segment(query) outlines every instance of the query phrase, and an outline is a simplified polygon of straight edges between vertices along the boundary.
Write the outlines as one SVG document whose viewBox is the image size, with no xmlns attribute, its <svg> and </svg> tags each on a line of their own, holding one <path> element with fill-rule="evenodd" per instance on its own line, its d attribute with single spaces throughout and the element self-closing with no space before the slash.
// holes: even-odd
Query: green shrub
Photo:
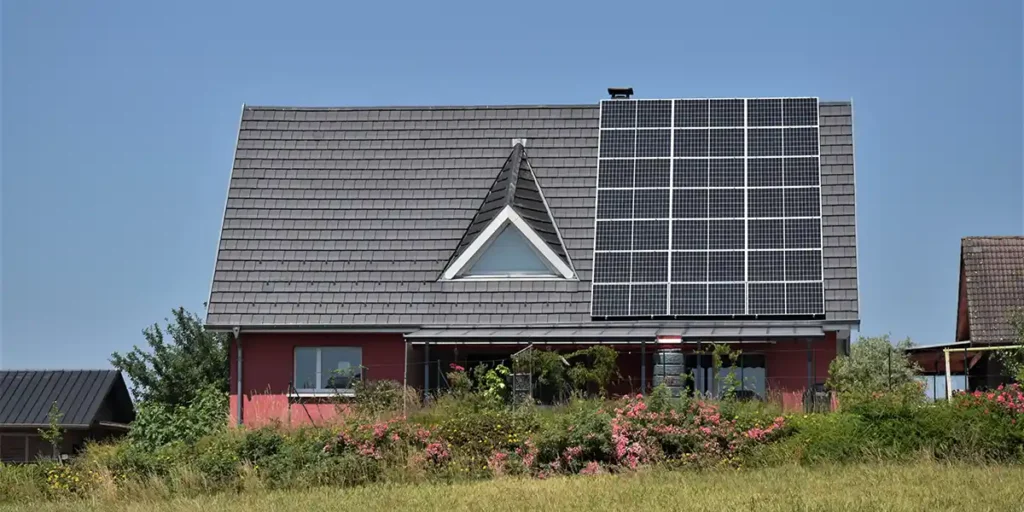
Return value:
<svg viewBox="0 0 1024 512">
<path fill-rule="evenodd" d="M 839 463 L 905 460 L 922 457 L 953 461 L 984 462 L 1024 462 L 1024 428 L 1010 419 L 978 408 L 942 403 L 930 405 L 911 405 L 898 400 L 881 397 L 873 401 L 868 400 L 837 413 L 796 416 L 791 418 L 792 433 L 777 450 L 793 453 L 790 461 L 804 463 Z M 778 453 L 771 453 L 769 458 L 773 458 Z"/>
<path fill-rule="evenodd" d="M 245 442 L 246 434 L 245 430 L 231 430 L 205 437 L 196 444 L 196 456 L 194 460 L 194 466 L 199 471 L 209 484 L 215 487 L 222 487 L 234 484 L 239 476 L 239 470 L 242 460 L 240 453 Z"/>
<path fill-rule="evenodd" d="M 362 414 L 374 416 L 389 412 L 402 411 L 403 400 L 408 399 L 408 394 L 401 383 L 391 380 L 357 380 L 354 386 L 355 395 L 353 400 L 356 406 L 356 411 Z"/>
<path fill-rule="evenodd" d="M 274 453 L 263 457 L 255 464 L 259 473 L 272 488 L 285 488 L 299 481 L 316 482 L 322 477 L 322 466 L 326 457 L 323 449 L 326 444 L 335 438 L 335 433 L 328 429 L 311 427 L 283 433 Z"/>
<path fill-rule="evenodd" d="M 251 464 L 259 464 L 266 459 L 277 454 L 284 443 L 284 439 L 280 429 L 272 427 L 263 427 L 253 430 L 245 431 L 240 442 L 238 455 L 241 460 Z"/>
<path fill-rule="evenodd" d="M 765 426 L 770 424 L 777 418 L 783 415 L 782 407 L 778 404 L 756 400 L 738 400 L 731 398 L 718 402 L 721 416 L 726 419 L 735 421 L 737 428 L 744 431 L 759 426 Z M 686 410 L 686 400 L 682 399 L 680 405 L 676 410 Z"/>
<path fill-rule="evenodd" d="M 531 434 L 539 428 L 539 423 L 534 415 L 515 411 L 486 409 L 473 411 L 464 409 L 460 410 L 456 409 L 453 414 L 436 425 L 433 432 L 463 453 L 486 457 L 496 450 L 514 450 Z"/>
<path fill-rule="evenodd" d="M 136 407 L 137 413 L 129 435 L 129 440 L 141 448 L 153 450 L 161 446 L 175 442 L 194 443 L 203 436 L 225 430 L 227 426 L 227 398 L 225 394 L 213 388 L 208 388 L 198 392 L 194 401 L 189 406 L 169 406 L 156 402 L 140 402 Z"/>
<path fill-rule="evenodd" d="M 612 440 L 611 413 L 603 402 L 598 400 L 584 400 L 576 399 L 569 403 L 563 412 L 548 422 L 537 437 L 536 447 L 539 463 L 548 463 L 558 460 L 568 448 L 581 447 L 581 452 L 577 459 L 589 461 L 610 461 L 613 449 Z"/>
</svg>

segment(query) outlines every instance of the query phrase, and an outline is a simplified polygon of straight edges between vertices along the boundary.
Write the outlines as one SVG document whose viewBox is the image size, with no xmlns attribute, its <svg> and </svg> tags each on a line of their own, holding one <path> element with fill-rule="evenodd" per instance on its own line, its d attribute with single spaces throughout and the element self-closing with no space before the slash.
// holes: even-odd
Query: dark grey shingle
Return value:
<svg viewBox="0 0 1024 512">
<path fill-rule="evenodd" d="M 526 316 L 531 324 L 588 323 L 595 193 L 598 105 L 573 106 L 286 109 L 267 107 L 244 108 L 207 322 L 214 327 L 296 325 L 301 315 L 318 324 L 445 325 L 519 325 Z M 512 146 L 511 138 L 528 138 L 529 162 L 581 281 L 448 283 L 436 282 L 477 212 Z M 850 102 L 822 102 L 821 109 L 822 175 L 829 177 L 823 189 L 824 263 L 829 288 L 853 299 L 826 300 L 828 320 L 857 320 L 855 202 L 851 112 Z M 298 294 L 329 290 L 313 310 L 298 309 Z M 414 315 L 399 313 L 401 303 L 423 304 Z M 536 309 L 517 309 L 520 304 L 544 304 Z M 233 223 L 246 218 L 248 225 Z"/>
</svg>

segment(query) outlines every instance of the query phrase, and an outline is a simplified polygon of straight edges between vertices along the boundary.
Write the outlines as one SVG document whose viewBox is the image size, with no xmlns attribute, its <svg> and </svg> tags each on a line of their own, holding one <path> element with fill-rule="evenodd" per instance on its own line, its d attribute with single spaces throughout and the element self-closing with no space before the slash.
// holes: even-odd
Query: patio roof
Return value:
<svg viewBox="0 0 1024 512">
<path fill-rule="evenodd" d="M 478 341 L 575 341 L 579 342 L 648 341 L 654 342 L 658 336 L 680 337 L 688 341 L 758 341 L 776 338 L 811 338 L 824 336 L 824 330 L 821 325 L 783 325 L 779 324 L 749 325 L 718 325 L 707 324 L 669 327 L 653 326 L 603 326 L 492 328 L 426 328 L 407 334 L 406 338 L 414 342 L 457 341 L 461 342 Z"/>
</svg>

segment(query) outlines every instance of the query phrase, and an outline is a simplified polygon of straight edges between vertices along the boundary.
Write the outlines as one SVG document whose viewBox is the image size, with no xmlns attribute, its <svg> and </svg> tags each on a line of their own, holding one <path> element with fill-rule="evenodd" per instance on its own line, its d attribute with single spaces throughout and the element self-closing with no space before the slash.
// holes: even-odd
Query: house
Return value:
<svg viewBox="0 0 1024 512">
<path fill-rule="evenodd" d="M 0 375 L 0 461 L 5 463 L 33 461 L 37 458 L 71 455 L 79 451 L 87 440 L 101 440 L 125 433 L 135 417 L 134 407 L 125 382 L 118 370 L 1 370 Z M 41 438 L 39 430 L 50 427 L 50 410 L 55 402 L 61 415 L 58 424 L 64 432 L 58 453 L 54 453 L 54 448 Z"/>
<path fill-rule="evenodd" d="M 563 350 L 603 343 L 617 349 L 620 374 L 614 393 L 649 391 L 657 376 L 687 371 L 700 391 L 715 391 L 722 380 L 710 372 L 710 356 L 695 353 L 702 343 L 727 343 L 743 349 L 744 387 L 760 396 L 777 392 L 799 402 L 802 392 L 825 381 L 829 361 L 848 348 L 850 331 L 859 327 L 851 103 L 813 99 L 635 100 L 631 90 L 611 90 L 615 98 L 591 104 L 558 105 L 337 108 L 243 106 L 206 320 L 209 329 L 234 333 L 231 349 L 231 403 L 233 420 L 251 424 L 269 420 L 318 421 L 334 411 L 319 399 L 338 390 L 350 394 L 353 378 L 396 380 L 428 392 L 443 387 L 448 365 L 500 361 L 529 346 Z"/>
<path fill-rule="evenodd" d="M 963 238 L 961 242 L 958 294 L 955 338 L 953 342 L 911 349 L 910 353 L 927 375 L 944 376 L 946 371 L 944 350 L 951 349 L 950 372 L 960 376 L 960 386 L 954 385 L 956 389 L 977 389 L 992 388 L 1009 381 L 993 352 L 979 349 L 1020 344 L 1021 340 L 1014 324 L 1014 314 L 1024 315 L 1024 236 L 975 236 Z"/>
</svg>

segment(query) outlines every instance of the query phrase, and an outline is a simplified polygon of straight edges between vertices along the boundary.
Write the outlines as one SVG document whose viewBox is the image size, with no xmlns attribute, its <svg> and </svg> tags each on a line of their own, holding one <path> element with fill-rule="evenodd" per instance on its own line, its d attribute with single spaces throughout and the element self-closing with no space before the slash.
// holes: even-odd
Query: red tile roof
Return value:
<svg viewBox="0 0 1024 512">
<path fill-rule="evenodd" d="M 966 277 L 966 287 L 969 331 L 971 341 L 978 343 L 1010 343 L 1018 341 L 1010 319 L 1015 311 L 1024 312 L 1024 236 L 992 236 L 988 237 L 966 237 L 962 239 L 961 265 Z"/>
</svg>

